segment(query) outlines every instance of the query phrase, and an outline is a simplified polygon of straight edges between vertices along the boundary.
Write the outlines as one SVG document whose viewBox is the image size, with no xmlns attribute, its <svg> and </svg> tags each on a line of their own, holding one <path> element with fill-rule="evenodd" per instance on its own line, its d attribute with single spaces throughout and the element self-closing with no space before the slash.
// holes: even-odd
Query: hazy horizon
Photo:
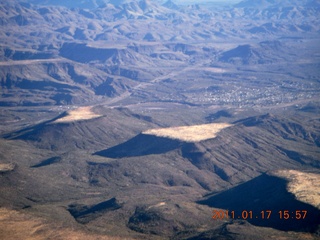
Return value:
<svg viewBox="0 0 320 240">
<path fill-rule="evenodd" d="M 241 2 L 241 0 L 197 0 L 199 1 L 193 0 L 171 0 L 175 3 L 180 4 L 188 4 L 207 3 L 234 3 Z M 162 1 L 165 2 L 166 2 L 166 0 Z"/>
</svg>

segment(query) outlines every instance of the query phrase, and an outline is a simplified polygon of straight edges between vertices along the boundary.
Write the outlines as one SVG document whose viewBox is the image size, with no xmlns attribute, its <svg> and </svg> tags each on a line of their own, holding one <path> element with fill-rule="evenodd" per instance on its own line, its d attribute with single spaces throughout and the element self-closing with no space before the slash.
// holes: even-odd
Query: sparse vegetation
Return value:
<svg viewBox="0 0 320 240">
<path fill-rule="evenodd" d="M 46 239 L 74 240 L 132 240 L 137 238 L 135 238 L 108 236 L 89 233 L 79 228 L 78 229 L 66 228 L 59 226 L 59 224 L 47 221 L 46 219 L 37 217 L 30 214 L 4 208 L 0 208 L 0 238 L 8 240 L 25 239 L 41 240 Z"/>
<path fill-rule="evenodd" d="M 305 172 L 303 172 L 295 170 L 283 170 L 276 173 L 280 176 L 283 177 L 289 181 L 288 186 L 288 191 L 294 194 L 298 200 L 312 205 L 320 209 L 320 174 Z"/>
</svg>

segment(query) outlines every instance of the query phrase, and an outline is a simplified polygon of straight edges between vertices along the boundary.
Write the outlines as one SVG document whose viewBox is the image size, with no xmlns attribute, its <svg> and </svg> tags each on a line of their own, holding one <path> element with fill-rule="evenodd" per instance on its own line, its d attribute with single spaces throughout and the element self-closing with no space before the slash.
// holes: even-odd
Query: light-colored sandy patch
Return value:
<svg viewBox="0 0 320 240">
<path fill-rule="evenodd" d="M 6 172 L 13 171 L 15 167 L 15 164 L 11 163 L 0 163 L 0 173 L 2 172 Z"/>
<path fill-rule="evenodd" d="M 86 106 L 88 107 L 80 107 L 78 108 L 67 112 L 67 116 L 61 118 L 54 121 L 54 123 L 62 123 L 75 121 L 86 120 L 97 118 L 103 116 L 98 114 L 97 114 L 92 111 L 92 107 Z"/>
<path fill-rule="evenodd" d="M 216 73 L 223 73 L 227 72 L 225 69 L 212 67 L 206 67 L 208 68 L 203 68 L 204 71 Z"/>
<path fill-rule="evenodd" d="M 160 207 L 166 205 L 166 203 L 165 202 L 161 202 L 157 204 L 153 207 Z"/>
<path fill-rule="evenodd" d="M 92 42 L 86 45 L 87 47 L 103 49 L 115 50 L 113 49 L 121 50 L 125 50 L 126 48 L 126 46 L 120 43 L 118 44 L 113 44 L 111 47 L 110 44 L 105 42 L 106 41 L 98 41 L 96 42 Z"/>
<path fill-rule="evenodd" d="M 277 176 L 283 177 L 289 181 L 288 186 L 288 191 L 295 195 L 298 200 L 309 204 L 312 205 L 317 208 L 320 209 L 320 174 L 312 173 L 308 173 L 295 170 L 281 170 L 276 173 Z"/>
<path fill-rule="evenodd" d="M 161 202 L 159 203 L 148 207 L 147 210 L 149 210 L 151 208 L 157 208 L 163 206 L 167 205 L 166 204 L 166 202 Z"/>
<path fill-rule="evenodd" d="M 56 62 L 65 61 L 67 60 L 59 59 L 35 59 L 33 60 L 14 60 L 4 61 L 0 62 L 0 66 L 8 66 L 21 65 L 25 65 L 39 63 Z"/>
<path fill-rule="evenodd" d="M 183 126 L 167 128 L 154 129 L 148 130 L 143 132 L 143 134 L 150 135 L 152 135 L 160 137 L 164 137 L 168 138 L 175 139 L 187 142 L 198 142 L 209 139 L 215 138 L 217 135 L 221 130 L 231 126 L 233 125 L 226 123 L 210 123 L 212 124 L 207 124 L 188 126 Z"/>
<path fill-rule="evenodd" d="M 116 240 L 125 239 L 129 240 L 129 238 L 125 238 L 110 236 L 106 236 L 88 233 L 81 230 L 77 230 L 69 228 L 62 227 L 57 224 L 52 224 L 41 218 L 33 216 L 29 214 L 3 208 L 0 208 L 0 239 L 11 240 L 23 239 L 26 240 L 42 240 L 46 239 L 65 240 Z"/>
</svg>

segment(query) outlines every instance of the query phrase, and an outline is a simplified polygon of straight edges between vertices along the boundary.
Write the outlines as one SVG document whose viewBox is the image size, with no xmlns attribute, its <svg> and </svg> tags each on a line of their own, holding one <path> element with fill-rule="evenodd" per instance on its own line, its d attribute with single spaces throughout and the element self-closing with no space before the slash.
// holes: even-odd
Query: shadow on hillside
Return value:
<svg viewBox="0 0 320 240">
<path fill-rule="evenodd" d="M 31 127 L 26 127 L 17 131 L 2 135 L 1 137 L 9 140 L 13 140 L 17 139 L 26 140 L 34 139 L 37 132 L 41 131 L 43 128 L 51 123 L 52 123 L 58 119 L 67 116 L 67 112 L 63 112 L 63 113 L 56 117 L 47 121 L 42 122 L 35 125 L 29 126 Z"/>
<path fill-rule="evenodd" d="M 113 198 L 108 200 L 91 206 L 78 204 L 72 204 L 68 206 L 68 210 L 73 217 L 74 217 L 77 222 L 84 224 L 88 223 L 93 220 L 103 215 L 105 212 L 117 210 L 117 209 L 121 208 L 121 206 L 118 202 L 116 198 Z"/>
<path fill-rule="evenodd" d="M 57 156 L 56 157 L 52 157 L 44 160 L 36 164 L 31 166 L 31 168 L 37 168 L 46 166 L 61 162 L 61 157 Z"/>
<path fill-rule="evenodd" d="M 284 231 L 298 231 L 313 232 L 317 230 L 317 227 L 320 223 L 320 210 L 308 204 L 296 200 L 294 195 L 288 192 L 286 188 L 287 184 L 286 180 L 273 176 L 264 174 L 256 178 L 229 190 L 200 201 L 198 203 L 210 206 L 211 207 L 229 210 L 229 216 L 231 215 L 231 211 L 234 211 L 234 219 L 238 219 L 243 220 L 242 213 L 245 217 L 247 211 L 249 214 L 246 220 L 252 224 L 257 226 L 268 227 Z M 306 217 L 303 219 L 296 219 L 301 216 L 298 214 L 304 215 L 303 211 L 307 211 Z M 289 215 L 285 220 L 284 211 L 288 211 Z M 266 218 L 268 214 L 267 210 L 271 211 L 270 218 Z M 252 218 L 250 212 L 250 211 L 252 211 Z M 264 219 L 261 218 L 264 214 Z"/>
<path fill-rule="evenodd" d="M 144 134 L 140 134 L 135 137 L 123 143 L 113 147 L 94 153 L 94 155 L 99 155 L 104 157 L 113 158 L 117 158 L 132 157 L 148 155 L 155 154 L 162 154 L 168 152 L 177 148 L 183 143 L 179 141 L 167 138 L 159 137 L 151 135 Z"/>
</svg>

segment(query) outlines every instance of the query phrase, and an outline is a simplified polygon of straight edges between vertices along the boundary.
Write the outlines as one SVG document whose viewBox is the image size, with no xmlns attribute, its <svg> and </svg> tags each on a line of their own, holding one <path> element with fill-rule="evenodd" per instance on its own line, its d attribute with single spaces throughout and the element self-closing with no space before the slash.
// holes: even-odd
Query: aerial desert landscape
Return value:
<svg viewBox="0 0 320 240">
<path fill-rule="evenodd" d="M 122 0 L 5 0 L 0 2 L 0 226 L 0 239 L 85 239 L 118 240 L 122 239 L 171 240 L 185 240 L 320 239 L 320 0 L 232 0 L 228 1 Z"/>
</svg>

